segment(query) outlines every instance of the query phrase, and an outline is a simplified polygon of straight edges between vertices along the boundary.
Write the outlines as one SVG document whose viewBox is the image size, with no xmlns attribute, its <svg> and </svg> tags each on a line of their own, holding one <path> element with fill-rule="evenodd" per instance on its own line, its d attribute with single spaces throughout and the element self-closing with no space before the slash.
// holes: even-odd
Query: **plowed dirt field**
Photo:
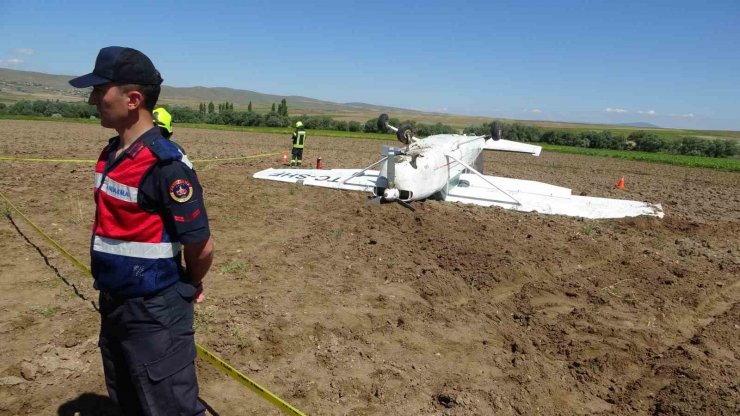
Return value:
<svg viewBox="0 0 740 416">
<path fill-rule="evenodd" d="M 486 153 L 485 173 L 547 182 L 572 188 L 575 193 L 662 203 L 667 217 L 591 221 L 429 201 L 415 203 L 415 213 L 397 204 L 365 206 L 366 195 L 252 180 L 254 171 L 279 166 L 280 155 L 228 161 L 196 162 L 284 151 L 290 147 L 286 136 L 176 128 L 175 139 L 187 149 L 206 191 L 207 207 L 216 244 L 216 261 L 205 282 L 207 301 L 196 308 L 196 341 L 307 414 L 322 415 L 740 415 L 740 174 L 545 152 L 538 158 L 516 154 Z M 97 340 L 97 297 L 92 281 L 49 245 L 15 213 L 5 207 L 0 227 L 0 414 L 116 414 L 106 400 Z M 92 213 L 93 163 L 16 161 L 0 160 L 0 192 L 70 253 L 87 264 Z M 0 156 L 27 158 L 94 159 L 113 132 L 95 125 L 0 120 Z M 279 410 L 199 359 L 198 368 L 202 399 L 220 415 L 278 415 Z M 311 162 L 322 156 L 325 167 L 365 167 L 379 158 L 381 141 L 316 137 L 309 132 L 304 160 Z M 624 175 L 626 190 L 613 187 Z"/>
</svg>

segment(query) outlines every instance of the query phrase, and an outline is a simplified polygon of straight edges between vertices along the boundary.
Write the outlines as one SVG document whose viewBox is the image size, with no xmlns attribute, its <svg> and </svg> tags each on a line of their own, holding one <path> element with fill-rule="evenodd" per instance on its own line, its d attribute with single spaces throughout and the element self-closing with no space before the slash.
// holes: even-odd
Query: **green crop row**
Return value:
<svg viewBox="0 0 740 416">
<path fill-rule="evenodd" d="M 624 159 L 691 167 L 695 167 L 715 169 L 740 172 L 740 159 L 736 158 L 718 158 L 699 156 L 691 156 L 663 153 L 657 153 L 622 150 L 597 149 L 541 144 L 544 150 L 554 152 L 595 156 Z"/>
</svg>

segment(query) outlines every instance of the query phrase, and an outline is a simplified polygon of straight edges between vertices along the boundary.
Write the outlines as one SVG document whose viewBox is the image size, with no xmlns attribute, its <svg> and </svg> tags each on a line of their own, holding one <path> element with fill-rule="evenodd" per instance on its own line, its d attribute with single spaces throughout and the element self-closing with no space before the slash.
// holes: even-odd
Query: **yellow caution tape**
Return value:
<svg viewBox="0 0 740 416">
<path fill-rule="evenodd" d="M 33 228 L 50 244 L 59 251 L 62 255 L 68 259 L 78 268 L 87 274 L 91 274 L 89 267 L 82 263 L 46 234 L 27 217 L 0 191 L 0 196 L 7 204 L 11 208 L 19 214 L 23 220 Z"/>
<path fill-rule="evenodd" d="M 198 344 L 196 344 L 197 353 L 199 357 L 209 362 L 215 367 L 273 404 L 285 413 L 290 415 L 305 416 L 301 411 L 284 401 L 237 370 Z"/>
<path fill-rule="evenodd" d="M 261 386 L 212 353 L 196 342 L 196 348 L 198 356 L 210 363 L 217 369 L 240 383 L 271 403 L 288 415 L 305 416 L 301 411 L 283 400 L 265 388 Z M 82 271 L 91 275 L 91 270 L 62 247 L 36 225 L 22 212 L 0 191 L 0 196 L 10 208 L 19 214 L 23 220 L 35 230 L 50 244 Z"/>
<path fill-rule="evenodd" d="M 75 159 L 64 159 L 30 158 L 21 158 L 4 156 L 0 156 L 0 160 L 15 161 L 43 162 L 50 162 L 73 163 L 95 163 L 97 160 Z"/>
<path fill-rule="evenodd" d="M 0 156 L 0 160 L 13 161 L 40 162 L 72 163 L 95 163 L 97 160 L 79 159 L 69 159 L 37 158 L 24 158 L 4 156 Z M 193 162 L 212 162 L 229 161 L 250 159 L 278 155 L 282 153 L 278 152 L 276 153 L 268 153 L 248 156 L 224 158 L 200 159 L 193 160 Z"/>
<path fill-rule="evenodd" d="M 228 161 L 248 159 L 278 155 L 282 153 L 277 152 L 275 153 L 268 153 L 249 156 L 239 157 L 225 158 L 203 159 L 194 159 L 193 162 L 209 162 Z"/>
</svg>

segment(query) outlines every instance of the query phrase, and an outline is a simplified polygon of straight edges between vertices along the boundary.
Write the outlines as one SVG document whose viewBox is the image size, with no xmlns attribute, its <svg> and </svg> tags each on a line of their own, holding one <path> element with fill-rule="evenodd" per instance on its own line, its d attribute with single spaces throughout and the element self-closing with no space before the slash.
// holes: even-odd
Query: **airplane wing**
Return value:
<svg viewBox="0 0 740 416">
<path fill-rule="evenodd" d="M 301 184 L 303 185 L 345 190 L 372 192 L 379 175 L 379 171 L 372 170 L 352 169 L 278 169 L 270 168 L 253 174 L 253 178 Z"/>
<path fill-rule="evenodd" d="M 570 189 L 540 182 L 484 175 L 483 178 L 471 173 L 461 174 L 458 185 L 448 190 L 445 201 L 466 203 L 489 207 L 496 206 L 526 212 L 536 212 L 548 214 L 575 216 L 594 219 L 619 218 L 646 215 L 662 218 L 664 214 L 661 205 L 638 201 L 572 195 Z"/>
<path fill-rule="evenodd" d="M 507 140 L 492 140 L 490 139 L 485 141 L 484 149 L 489 150 L 504 151 L 513 152 L 528 153 L 538 157 L 543 147 Z"/>
</svg>

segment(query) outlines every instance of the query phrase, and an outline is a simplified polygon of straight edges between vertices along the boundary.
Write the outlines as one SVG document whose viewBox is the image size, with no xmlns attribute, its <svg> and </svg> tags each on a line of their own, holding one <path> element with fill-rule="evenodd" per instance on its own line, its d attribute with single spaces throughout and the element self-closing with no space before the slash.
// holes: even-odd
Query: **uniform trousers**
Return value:
<svg viewBox="0 0 740 416">
<path fill-rule="evenodd" d="M 179 282 L 153 295 L 133 298 L 120 298 L 105 292 L 100 292 L 101 331 L 99 340 L 107 388 L 110 397 L 121 409 L 125 415 L 167 416 L 172 415 L 204 415 L 205 409 L 198 399 L 198 388 L 194 363 L 196 356 L 193 325 L 194 312 L 193 303 L 195 288 L 190 284 Z"/>
<path fill-rule="evenodd" d="M 303 150 L 303 148 L 299 148 L 293 147 L 292 150 L 292 156 L 291 163 L 294 163 L 301 164 L 302 160 Z"/>
</svg>

